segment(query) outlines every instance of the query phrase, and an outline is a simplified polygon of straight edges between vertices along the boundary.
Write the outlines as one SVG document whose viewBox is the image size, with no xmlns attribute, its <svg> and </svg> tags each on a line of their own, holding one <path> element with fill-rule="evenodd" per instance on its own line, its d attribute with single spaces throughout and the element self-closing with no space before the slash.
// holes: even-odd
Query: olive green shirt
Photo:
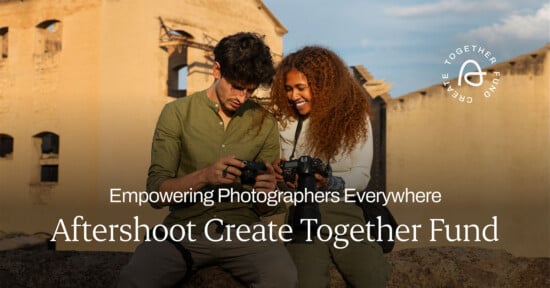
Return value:
<svg viewBox="0 0 550 288">
<path fill-rule="evenodd" d="M 160 184 L 166 179 L 180 177 L 211 165 L 220 158 L 230 155 L 235 155 L 240 160 L 272 162 L 279 157 L 280 151 L 278 127 L 274 117 L 253 101 L 247 101 L 237 110 L 224 131 L 224 124 L 218 113 L 219 105 L 211 101 L 207 96 L 206 91 L 201 91 L 187 97 L 176 100 L 166 105 L 160 115 L 153 138 L 151 160 L 147 182 L 147 191 L 159 191 Z M 209 220 L 214 217 L 223 219 L 225 223 L 236 224 L 249 224 L 259 221 L 259 216 L 252 208 L 252 204 L 224 202 L 208 206 L 198 203 L 188 207 L 172 206 L 169 214 L 163 223 L 167 225 L 184 224 L 190 221 L 201 227 Z M 243 188 L 238 182 L 228 186 L 237 190 Z M 218 186 L 201 187 L 201 191 L 211 190 L 219 188 Z"/>
</svg>

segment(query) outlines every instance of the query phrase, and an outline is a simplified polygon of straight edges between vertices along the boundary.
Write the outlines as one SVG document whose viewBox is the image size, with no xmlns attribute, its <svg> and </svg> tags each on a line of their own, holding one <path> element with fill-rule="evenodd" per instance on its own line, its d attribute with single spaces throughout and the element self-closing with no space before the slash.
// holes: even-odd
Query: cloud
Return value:
<svg viewBox="0 0 550 288">
<path fill-rule="evenodd" d="M 536 13 L 529 15 L 512 15 L 502 20 L 502 23 L 495 24 L 479 28 L 474 29 L 460 35 L 459 38 L 466 41 L 483 41 L 489 44 L 495 45 L 502 44 L 508 44 L 520 41 L 530 41 L 528 40 L 546 42 L 550 41 L 550 3 L 545 3 Z"/>
<path fill-rule="evenodd" d="M 404 7 L 402 6 L 395 6 L 385 9 L 385 14 L 401 17 L 420 17 L 436 15 L 441 15 L 451 13 L 462 14 L 466 13 L 470 14 L 474 12 L 491 11 L 500 11 L 513 9 L 508 2 L 497 0 L 487 0 L 474 2 L 462 0 L 441 0 L 440 2 L 430 3 Z"/>
</svg>

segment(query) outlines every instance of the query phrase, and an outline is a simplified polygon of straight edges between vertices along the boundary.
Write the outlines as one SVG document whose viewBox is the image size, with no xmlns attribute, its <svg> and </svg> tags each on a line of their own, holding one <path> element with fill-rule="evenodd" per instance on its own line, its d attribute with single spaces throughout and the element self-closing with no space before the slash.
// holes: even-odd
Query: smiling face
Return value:
<svg viewBox="0 0 550 288">
<path fill-rule="evenodd" d="M 301 72 L 297 70 L 293 69 L 286 73 L 285 78 L 285 88 L 286 94 L 290 104 L 295 108 L 300 115 L 306 116 L 310 113 L 312 105 L 311 101 L 312 97 L 311 90 L 306 76 Z"/>
</svg>

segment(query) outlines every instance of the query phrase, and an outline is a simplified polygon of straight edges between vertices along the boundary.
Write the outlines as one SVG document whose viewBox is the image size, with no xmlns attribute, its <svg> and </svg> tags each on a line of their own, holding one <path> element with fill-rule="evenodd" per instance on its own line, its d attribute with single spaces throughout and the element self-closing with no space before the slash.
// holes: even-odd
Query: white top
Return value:
<svg viewBox="0 0 550 288">
<path fill-rule="evenodd" d="M 367 121 L 366 125 L 368 130 L 367 139 L 357 143 L 353 150 L 350 154 L 339 154 L 330 162 L 333 172 L 333 176 L 337 176 L 343 178 L 347 188 L 354 188 L 358 191 L 362 191 L 366 189 L 370 179 L 370 172 L 373 156 L 373 149 L 372 130 L 370 121 L 367 116 Z M 288 160 L 292 152 L 296 129 L 298 121 L 291 121 L 284 130 L 279 124 L 281 147 L 281 156 Z M 302 156 L 306 156 L 317 157 L 314 155 L 309 155 L 307 147 L 307 134 L 309 123 L 309 119 L 305 119 L 302 128 L 296 149 L 294 157 L 296 159 Z M 327 142 L 332 140 L 326 137 Z"/>
</svg>

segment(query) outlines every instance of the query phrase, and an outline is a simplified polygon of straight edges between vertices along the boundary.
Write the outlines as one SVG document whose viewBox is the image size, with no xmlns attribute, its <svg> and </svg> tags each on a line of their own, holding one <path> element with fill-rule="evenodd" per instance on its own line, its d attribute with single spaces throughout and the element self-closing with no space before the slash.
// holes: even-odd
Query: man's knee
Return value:
<svg viewBox="0 0 550 288">
<path fill-rule="evenodd" d="M 186 275 L 186 269 L 185 265 L 170 267 L 166 267 L 166 269 L 159 269 L 161 263 L 154 261 L 154 263 L 150 263 L 141 261 L 131 261 L 129 264 L 123 267 L 119 275 L 118 288 L 130 288 L 145 287 L 149 288 L 154 287 L 172 287 L 175 285 L 184 281 L 184 275 Z"/>
<path fill-rule="evenodd" d="M 290 257 L 281 257 L 276 260 L 268 261 L 271 262 L 264 267 L 260 283 L 259 287 L 264 287 L 285 288 L 289 287 L 290 288 L 297 287 L 298 281 L 298 277 L 297 270 L 295 266 Z"/>
<path fill-rule="evenodd" d="M 182 280 L 186 274 L 188 267 L 186 262 L 175 247 L 170 243 L 150 242 L 140 244 L 128 264 L 120 272 L 118 288 L 135 287 L 171 287 Z"/>
<path fill-rule="evenodd" d="M 136 269 L 135 265 L 131 265 L 130 264 L 123 266 L 120 272 L 117 286 L 118 288 L 122 288 L 139 287 L 140 280 L 139 278 L 135 276 L 140 274 L 139 273 Z"/>
<path fill-rule="evenodd" d="M 288 287 L 290 288 L 297 287 L 298 282 L 298 278 L 297 273 L 295 269 L 287 269 L 285 270 L 279 270 L 279 272 L 275 273 L 266 274 L 261 280 L 259 287 L 287 288 Z"/>
</svg>

